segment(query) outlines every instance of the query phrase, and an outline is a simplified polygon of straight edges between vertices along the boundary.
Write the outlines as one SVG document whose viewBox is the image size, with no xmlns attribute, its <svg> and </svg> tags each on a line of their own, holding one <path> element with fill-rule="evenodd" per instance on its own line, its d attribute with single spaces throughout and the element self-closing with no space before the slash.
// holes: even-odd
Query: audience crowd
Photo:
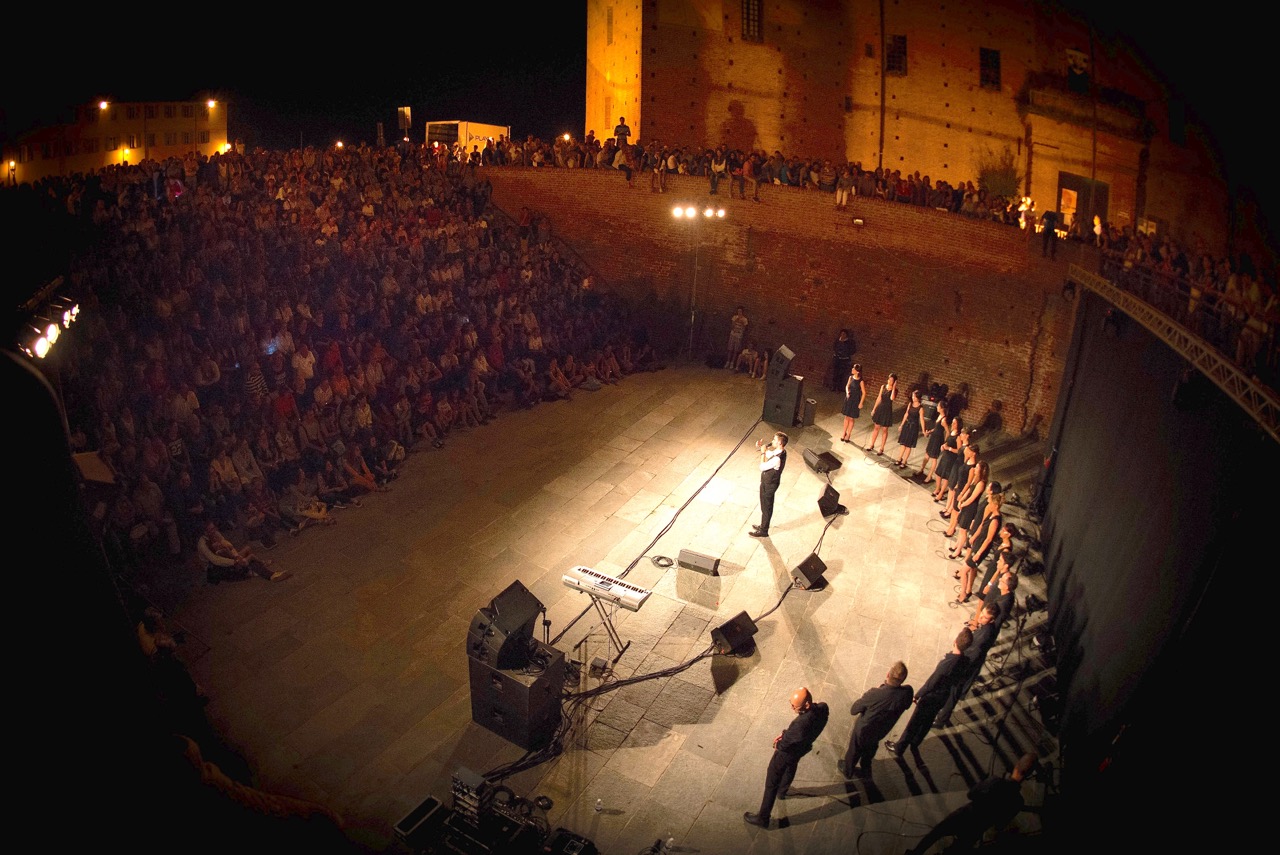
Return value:
<svg viewBox="0 0 1280 855">
<path fill-rule="evenodd" d="M 65 292 L 82 302 L 82 324 L 60 355 L 59 385 L 76 451 L 97 450 L 118 481 L 117 499 L 100 514 L 105 542 L 125 566 L 196 551 L 208 523 L 271 548 L 279 535 L 337 522 L 334 511 L 359 504 L 361 495 L 388 489 L 407 453 L 441 447 L 453 434 L 486 424 L 501 407 L 525 407 L 617 381 L 628 373 L 658 367 L 646 333 L 620 302 L 590 289 L 588 273 L 551 240 L 545 220 L 525 209 L 514 222 L 489 206 L 489 184 L 471 164 L 440 158 L 430 149 L 348 149 L 238 153 L 107 168 L 89 176 L 49 179 L 39 189 L 47 204 L 59 205 L 94 234 L 71 263 Z"/>
<path fill-rule="evenodd" d="M 780 151 L 747 151 L 722 145 L 712 148 L 665 144 L 656 139 L 643 143 L 607 138 L 601 141 L 592 130 L 583 139 L 562 136 L 549 143 L 529 135 L 523 143 L 502 136 L 482 152 L 474 146 L 472 152 L 440 150 L 443 156 L 501 166 L 621 169 L 633 185 L 635 175 L 649 176 L 649 188 L 655 192 L 666 192 L 666 175 L 691 175 L 708 179 L 711 194 L 717 194 L 721 185 L 727 185 L 729 194 L 760 201 L 760 186 L 790 187 L 833 194 L 837 207 L 844 208 L 852 195 L 939 209 L 1013 225 L 1024 225 L 1021 197 L 1001 195 L 970 181 L 955 185 L 914 172 L 882 168 L 864 169 L 860 163 L 837 163 L 827 159 L 785 155 Z"/>
</svg>

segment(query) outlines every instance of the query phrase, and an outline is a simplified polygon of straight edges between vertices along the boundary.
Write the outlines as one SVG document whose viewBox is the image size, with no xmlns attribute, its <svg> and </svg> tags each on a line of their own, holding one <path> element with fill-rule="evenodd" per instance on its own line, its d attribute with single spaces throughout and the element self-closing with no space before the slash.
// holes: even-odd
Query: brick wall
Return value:
<svg viewBox="0 0 1280 855">
<path fill-rule="evenodd" d="M 840 327 L 851 328 L 867 382 L 873 391 L 892 370 L 907 389 L 924 373 L 955 390 L 967 382 L 971 391 L 967 420 L 979 421 L 993 400 L 1003 401 L 1006 430 L 1019 434 L 1037 417 L 1047 426 L 1059 391 L 1074 309 L 1061 295 L 1067 256 L 1079 251 L 1062 245 L 1057 261 L 1041 260 L 1038 238 L 1033 246 L 1020 230 L 937 211 L 855 198 L 846 212 L 834 211 L 834 196 L 790 188 L 761 187 L 761 203 L 728 198 L 727 186 L 710 198 L 704 179 L 673 176 L 666 194 L 650 193 L 647 176 L 637 174 L 633 190 L 615 170 L 490 169 L 495 204 L 511 213 L 526 205 L 549 216 L 554 230 L 596 273 L 600 288 L 630 296 L 654 315 L 656 338 L 672 356 L 688 344 L 696 262 L 695 354 L 722 353 L 734 307 L 742 304 L 751 322 L 747 336 L 770 348 L 783 343 L 797 353 L 792 372 L 806 376 L 806 388 L 829 382 L 830 347 Z M 678 202 L 704 204 L 713 199 L 727 208 L 725 219 L 678 221 L 670 212 Z"/>
</svg>

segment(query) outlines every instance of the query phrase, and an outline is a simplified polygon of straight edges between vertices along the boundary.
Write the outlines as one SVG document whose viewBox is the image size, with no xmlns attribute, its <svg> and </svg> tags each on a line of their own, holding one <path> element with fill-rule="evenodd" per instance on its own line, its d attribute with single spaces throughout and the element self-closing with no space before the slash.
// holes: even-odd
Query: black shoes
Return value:
<svg viewBox="0 0 1280 855">
<path fill-rule="evenodd" d="M 742 817 L 746 823 L 762 828 L 768 829 L 769 825 L 769 819 L 760 817 L 756 814 L 749 812 L 745 812 Z"/>
<path fill-rule="evenodd" d="M 761 538 L 765 538 L 769 536 L 768 531 L 760 528 L 756 525 L 749 534 L 753 537 Z"/>
<path fill-rule="evenodd" d="M 899 749 L 897 743 L 892 740 L 886 740 L 884 744 L 885 749 L 891 754 L 895 756 L 899 756 Z"/>
</svg>

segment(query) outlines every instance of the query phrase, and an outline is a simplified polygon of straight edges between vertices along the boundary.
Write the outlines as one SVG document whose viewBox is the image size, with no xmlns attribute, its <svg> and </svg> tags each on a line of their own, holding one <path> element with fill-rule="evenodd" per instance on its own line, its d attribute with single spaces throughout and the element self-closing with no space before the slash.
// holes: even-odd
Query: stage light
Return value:
<svg viewBox="0 0 1280 855">
<path fill-rule="evenodd" d="M 678 206 L 673 208 L 672 213 L 674 217 L 678 218 L 682 218 L 684 214 L 684 209 Z"/>
<path fill-rule="evenodd" d="M 42 331 L 39 327 L 30 326 L 29 330 L 28 343 L 21 345 L 22 349 L 30 356 L 44 359 L 52 347 L 52 343 L 47 336 L 46 331 Z"/>
<path fill-rule="evenodd" d="M 65 297 L 56 297 L 51 302 L 49 308 L 52 313 L 60 320 L 62 328 L 68 328 L 77 320 L 80 309 L 79 304 Z"/>
<path fill-rule="evenodd" d="M 696 209 L 692 206 L 688 206 L 684 211 L 685 217 L 691 218 L 695 217 L 696 213 Z"/>
<path fill-rule="evenodd" d="M 48 341 L 50 345 L 56 343 L 61 330 L 59 324 L 49 319 L 42 317 L 35 318 L 40 323 L 37 328 Z"/>
</svg>

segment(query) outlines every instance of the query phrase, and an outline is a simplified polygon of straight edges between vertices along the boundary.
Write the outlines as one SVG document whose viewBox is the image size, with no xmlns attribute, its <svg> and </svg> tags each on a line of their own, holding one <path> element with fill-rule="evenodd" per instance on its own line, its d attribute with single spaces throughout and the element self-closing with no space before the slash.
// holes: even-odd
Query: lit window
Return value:
<svg viewBox="0 0 1280 855">
<path fill-rule="evenodd" d="M 886 74 L 907 75 L 907 37 L 903 35 L 889 35 L 886 41 L 884 61 Z"/>
<path fill-rule="evenodd" d="M 744 41 L 763 42 L 762 13 L 762 0 L 742 0 L 742 37 Z"/>
<path fill-rule="evenodd" d="M 1001 62 L 1000 51 L 996 49 L 980 48 L 980 84 L 982 88 L 999 90 L 1001 86 Z"/>
</svg>

